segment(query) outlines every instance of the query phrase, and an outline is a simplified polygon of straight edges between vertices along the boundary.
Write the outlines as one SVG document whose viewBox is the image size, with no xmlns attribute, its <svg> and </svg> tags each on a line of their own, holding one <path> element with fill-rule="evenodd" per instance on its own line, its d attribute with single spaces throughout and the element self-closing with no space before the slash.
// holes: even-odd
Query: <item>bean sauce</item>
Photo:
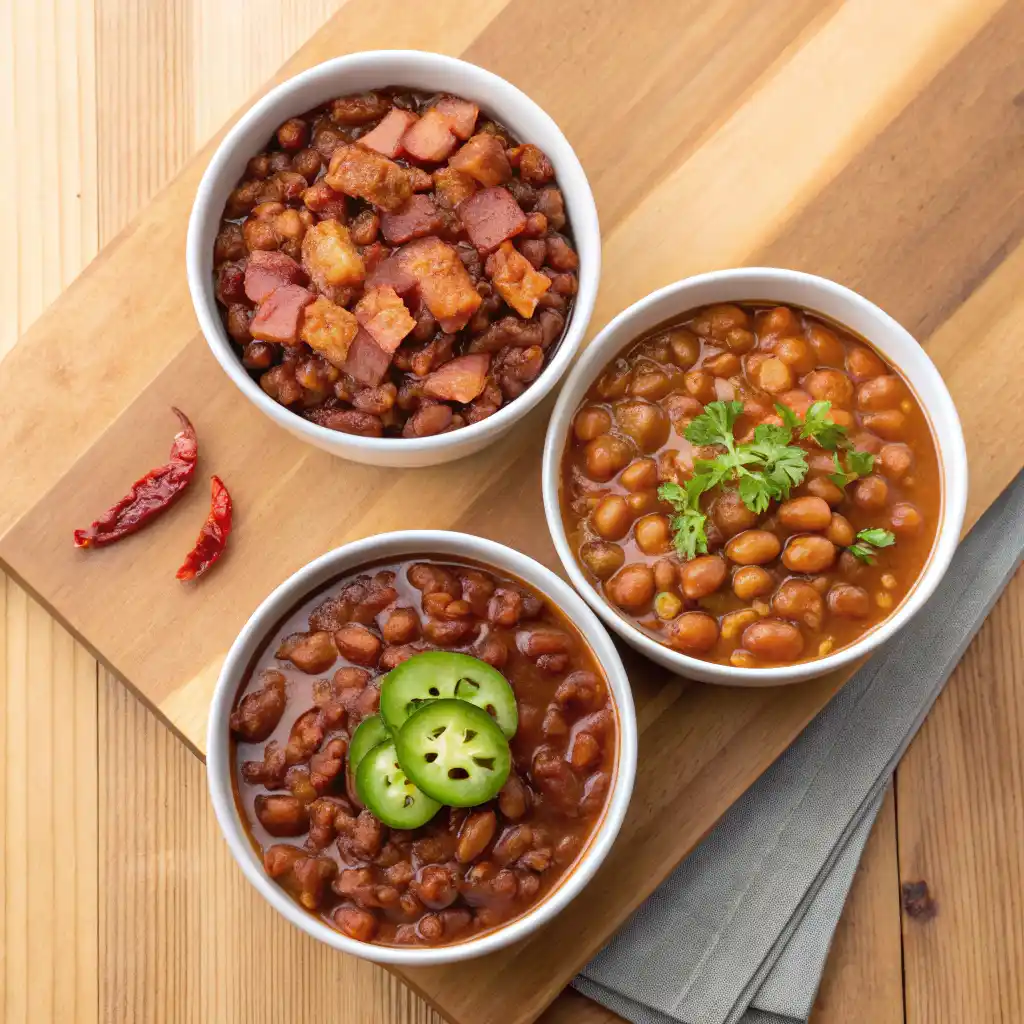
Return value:
<svg viewBox="0 0 1024 1024">
<path fill-rule="evenodd" d="M 215 292 L 226 330 L 247 370 L 271 398 L 308 420 L 331 429 L 371 437 L 425 437 L 482 421 L 522 394 L 540 375 L 565 330 L 577 289 L 579 261 L 552 164 L 536 145 L 521 142 L 469 100 L 399 88 L 388 89 L 338 98 L 283 123 L 262 151 L 253 156 L 228 199 L 214 247 Z"/>
<path fill-rule="evenodd" d="M 932 549 L 941 515 L 941 484 L 937 448 L 925 414 L 906 379 L 864 340 L 840 325 L 798 308 L 740 303 L 702 307 L 638 339 L 606 368 L 577 410 L 562 464 L 562 514 L 567 536 L 583 570 L 612 606 L 650 637 L 688 655 L 723 664 L 752 667 L 812 660 L 849 646 L 887 618 L 915 586 Z M 832 451 L 796 434 L 790 443 L 804 449 L 808 473 L 786 500 L 772 500 L 765 512 L 753 512 L 741 498 L 734 479 L 701 495 L 699 511 L 706 516 L 707 553 L 680 551 L 675 543 L 674 507 L 658 493 L 665 482 L 684 484 L 694 475 L 694 460 L 712 460 L 727 450 L 721 445 L 694 446 L 684 435 L 688 425 L 712 402 L 740 401 L 744 407 L 733 427 L 736 443 L 750 440 L 757 425 L 784 423 L 774 407 L 781 403 L 802 418 L 815 402 L 830 401 L 829 419 L 846 430 L 844 449 L 873 455 L 871 471 L 838 485 Z M 887 530 L 895 542 L 882 548 L 865 547 L 858 533 Z"/>
<path fill-rule="evenodd" d="M 386 945 L 443 945 L 474 938 L 524 914 L 560 884 L 584 851 L 600 822 L 614 774 L 619 725 L 606 682 L 587 642 L 572 623 L 544 597 L 520 581 L 470 563 L 415 559 L 373 567 L 333 582 L 288 616 L 257 656 L 237 696 L 231 718 L 236 805 L 268 873 L 307 910 L 351 938 Z M 443 808 L 429 824 L 406 832 L 387 828 L 360 805 L 346 762 L 348 742 L 360 720 L 377 712 L 381 679 L 392 667 L 421 650 L 461 651 L 486 661 L 504 673 L 515 693 L 520 724 L 511 744 L 513 770 L 496 800 L 470 809 Z"/>
</svg>

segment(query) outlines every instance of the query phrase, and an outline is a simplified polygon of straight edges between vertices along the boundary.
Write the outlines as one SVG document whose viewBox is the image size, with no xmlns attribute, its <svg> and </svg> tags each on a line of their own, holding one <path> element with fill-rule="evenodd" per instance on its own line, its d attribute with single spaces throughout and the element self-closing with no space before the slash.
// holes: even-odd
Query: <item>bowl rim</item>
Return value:
<svg viewBox="0 0 1024 1024">
<path fill-rule="evenodd" d="M 297 927 L 334 948 L 379 963 L 415 966 L 451 963 L 482 956 L 518 942 L 549 922 L 584 889 L 605 859 L 619 833 L 632 794 L 637 760 L 637 721 L 628 676 L 613 641 L 596 616 L 573 588 L 543 564 L 498 542 L 466 534 L 440 530 L 405 530 L 382 534 L 344 544 L 307 563 L 282 581 L 257 607 L 232 643 L 217 679 L 210 707 L 207 735 L 207 783 L 218 824 L 234 858 L 249 881 L 272 906 Z M 592 649 L 609 684 L 619 724 L 615 773 L 602 816 L 588 843 L 571 869 L 544 899 L 518 918 L 476 939 L 441 947 L 392 947 L 359 942 L 336 931 L 299 906 L 264 871 L 236 808 L 227 720 L 239 686 L 255 654 L 284 615 L 329 580 L 368 563 L 418 554 L 430 558 L 467 558 L 522 579 L 542 593 L 571 620 Z"/>
<path fill-rule="evenodd" d="M 538 405 L 559 382 L 580 347 L 591 318 L 599 286 L 601 263 L 601 237 L 596 203 L 582 163 L 557 123 L 536 101 L 506 79 L 478 65 L 443 54 L 419 50 L 385 49 L 356 52 L 324 61 L 281 82 L 252 104 L 220 141 L 202 175 L 190 213 L 186 242 L 187 279 L 195 313 L 208 347 L 225 372 L 246 397 L 270 418 L 310 443 L 359 451 L 366 455 L 436 453 L 478 442 L 477 448 L 501 435 Z M 288 103 L 293 94 L 315 79 L 334 79 L 380 67 L 383 79 L 398 65 L 419 73 L 456 72 L 465 79 L 467 94 L 482 83 L 500 96 L 500 103 L 483 105 L 502 120 L 508 110 L 523 109 L 552 136 L 543 148 L 556 169 L 556 183 L 565 195 L 580 263 L 577 290 L 569 318 L 550 360 L 530 387 L 491 416 L 448 433 L 421 438 L 370 438 L 335 431 L 307 420 L 272 400 L 247 373 L 228 339 L 218 313 L 212 277 L 204 271 L 204 230 L 211 220 L 219 221 L 223 211 L 213 199 L 233 157 L 254 125 Z"/>
<path fill-rule="evenodd" d="M 617 314 L 588 345 L 562 386 L 546 432 L 542 464 L 542 493 L 548 528 L 561 561 L 573 585 L 602 621 L 641 653 L 684 676 L 726 685 L 768 686 L 795 683 L 832 672 L 860 660 L 899 631 L 924 605 L 947 570 L 960 539 L 968 493 L 968 461 L 961 423 L 948 388 L 923 346 L 896 320 L 858 292 L 827 278 L 797 270 L 755 266 L 712 271 L 683 278 L 650 292 Z M 677 315 L 709 303 L 685 298 L 688 294 L 722 282 L 734 284 L 736 293 L 732 301 L 791 301 L 777 296 L 747 296 L 744 291 L 748 284 L 760 291 L 772 286 L 800 285 L 849 304 L 878 325 L 880 331 L 918 349 L 922 359 L 914 375 L 927 377 L 928 397 L 916 386 L 914 391 L 929 424 L 938 454 L 942 492 L 940 524 L 924 567 L 900 606 L 857 641 L 825 657 L 784 666 L 748 668 L 719 664 L 688 656 L 652 639 L 613 609 L 584 574 L 570 548 L 561 517 L 560 486 L 562 456 L 573 413 L 586 389 L 612 359 L 632 342 L 619 339 L 612 351 L 615 336 L 650 307 L 670 298 L 679 302 Z M 907 371 L 888 355 L 876 337 L 860 332 L 906 379 Z M 644 331 L 637 330 L 632 341 Z"/>
</svg>

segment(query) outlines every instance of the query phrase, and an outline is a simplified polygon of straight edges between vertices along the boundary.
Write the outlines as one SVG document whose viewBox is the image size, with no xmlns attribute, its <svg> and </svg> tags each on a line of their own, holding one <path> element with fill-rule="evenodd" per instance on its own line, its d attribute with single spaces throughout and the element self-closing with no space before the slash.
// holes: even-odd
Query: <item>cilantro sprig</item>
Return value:
<svg viewBox="0 0 1024 1024">
<path fill-rule="evenodd" d="M 868 528 L 858 532 L 855 543 L 847 548 L 857 559 L 868 565 L 873 565 L 878 549 L 882 549 L 895 545 L 895 537 L 893 533 L 882 528 Z"/>
</svg>

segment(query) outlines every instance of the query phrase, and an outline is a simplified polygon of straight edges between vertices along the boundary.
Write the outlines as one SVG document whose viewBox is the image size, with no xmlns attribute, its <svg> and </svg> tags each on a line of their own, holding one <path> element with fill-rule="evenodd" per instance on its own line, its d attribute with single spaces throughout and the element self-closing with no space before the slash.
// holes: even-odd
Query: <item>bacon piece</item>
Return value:
<svg viewBox="0 0 1024 1024">
<path fill-rule="evenodd" d="M 383 380 L 391 361 L 391 355 L 380 348 L 369 333 L 361 327 L 349 347 L 347 358 L 342 369 L 360 383 L 370 386 L 376 386 Z"/>
<path fill-rule="evenodd" d="M 340 368 L 344 366 L 350 346 L 359 329 L 359 321 L 349 310 L 321 296 L 306 308 L 300 332 L 300 339 L 334 365 Z"/>
<path fill-rule="evenodd" d="M 455 249 L 438 238 L 432 236 L 412 241 L 397 252 L 400 264 L 417 282 L 421 298 L 446 333 L 455 333 L 463 327 L 483 302 Z"/>
<path fill-rule="evenodd" d="M 436 200 L 446 209 L 453 210 L 476 192 L 479 186 L 475 179 L 449 166 L 437 169 L 433 175 L 433 182 Z"/>
<path fill-rule="evenodd" d="M 409 111 L 394 106 L 373 130 L 358 139 L 359 144 L 391 159 L 397 158 L 402 151 L 401 139 L 404 134 L 417 120 L 417 116 Z"/>
<path fill-rule="evenodd" d="M 392 287 L 381 287 L 367 291 L 357 304 L 354 310 L 356 320 L 371 336 L 381 349 L 390 355 L 396 350 L 403 340 L 416 325 L 416 321 L 411 315 L 402 300 Z"/>
<path fill-rule="evenodd" d="M 460 356 L 451 360 L 432 373 L 423 381 L 422 389 L 425 394 L 435 398 L 463 403 L 471 402 L 484 391 L 491 356 L 483 353 Z"/>
<path fill-rule="evenodd" d="M 400 295 L 406 295 L 414 290 L 417 286 L 417 281 L 402 264 L 397 252 L 378 262 L 368 277 L 365 284 L 367 289 L 390 287 Z"/>
<path fill-rule="evenodd" d="M 537 272 L 529 261 L 509 241 L 505 241 L 487 260 L 486 270 L 495 288 L 508 305 L 526 320 L 532 317 L 539 299 L 551 286 L 551 280 L 545 274 Z"/>
<path fill-rule="evenodd" d="M 392 212 L 384 212 L 381 216 L 380 228 L 385 240 L 392 245 L 402 244 L 416 238 L 434 234 L 442 228 L 443 222 L 433 202 L 428 195 L 419 193 L 413 195 L 403 206 Z"/>
<path fill-rule="evenodd" d="M 435 106 L 436 111 L 445 116 L 451 130 L 459 139 L 464 141 L 470 138 L 473 132 L 479 112 L 478 106 L 467 100 L 450 96 L 444 96 Z"/>
<path fill-rule="evenodd" d="M 425 162 L 439 163 L 448 158 L 455 148 L 458 141 L 451 127 L 449 118 L 435 109 L 430 109 L 406 131 L 401 141 L 406 152 L 415 159 Z"/>
<path fill-rule="evenodd" d="M 254 339 L 292 345 L 296 344 L 300 319 L 305 308 L 315 300 L 313 294 L 307 289 L 295 284 L 285 284 L 275 289 L 263 300 L 250 324 L 250 331 Z"/>
<path fill-rule="evenodd" d="M 486 187 L 499 185 L 509 180 L 512 176 L 512 170 L 502 144 L 495 136 L 488 133 L 478 133 L 462 146 L 449 160 L 450 166 L 469 175 Z"/>
<path fill-rule="evenodd" d="M 347 195 L 363 199 L 385 210 L 394 210 L 403 204 L 412 193 L 411 183 L 403 168 L 388 158 L 372 150 L 356 145 L 341 145 L 333 152 L 328 171 L 323 180 L 332 188 Z"/>
<path fill-rule="evenodd" d="M 314 283 L 323 290 L 332 286 L 345 286 L 359 284 L 365 278 L 365 267 L 358 249 L 353 242 L 348 229 L 337 220 L 325 219 L 315 224 L 307 230 L 302 243 L 302 265 Z"/>
<path fill-rule="evenodd" d="M 485 254 L 493 251 L 504 241 L 522 232 L 527 222 L 526 216 L 508 190 L 500 187 L 490 187 L 474 194 L 459 206 L 458 215 L 471 240 L 481 254 Z"/>
<path fill-rule="evenodd" d="M 302 269 L 296 261 L 284 253 L 277 251 L 254 250 L 250 255 L 245 269 L 244 284 L 245 295 L 253 302 L 260 303 L 276 288 L 285 284 L 301 284 L 306 279 Z"/>
</svg>

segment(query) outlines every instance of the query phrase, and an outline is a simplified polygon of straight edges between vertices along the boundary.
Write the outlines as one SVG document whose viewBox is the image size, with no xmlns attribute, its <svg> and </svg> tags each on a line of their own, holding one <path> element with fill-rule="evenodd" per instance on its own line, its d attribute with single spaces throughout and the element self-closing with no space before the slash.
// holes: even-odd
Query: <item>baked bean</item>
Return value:
<svg viewBox="0 0 1024 1024">
<path fill-rule="evenodd" d="M 901 409 L 890 409 L 876 412 L 866 412 L 861 415 L 861 421 L 864 427 L 886 441 L 899 441 L 903 439 L 906 432 L 906 416 Z"/>
<path fill-rule="evenodd" d="M 703 368 L 717 378 L 728 378 L 739 373 L 741 366 L 739 357 L 731 352 L 723 352 L 704 361 Z"/>
<path fill-rule="evenodd" d="M 806 581 L 791 579 L 783 583 L 772 598 L 771 606 L 774 614 L 780 618 L 797 621 L 805 625 L 810 629 L 817 630 L 821 626 L 824 608 L 822 598 L 816 588 Z"/>
<path fill-rule="evenodd" d="M 656 589 L 660 592 L 672 591 L 680 582 L 680 567 L 673 561 L 665 557 L 654 562 L 653 571 Z"/>
<path fill-rule="evenodd" d="M 588 476 L 595 481 L 604 482 L 612 478 L 631 461 L 633 454 L 633 447 L 624 439 L 612 434 L 606 433 L 600 435 L 589 442 L 585 450 L 585 457 Z"/>
<path fill-rule="evenodd" d="M 853 401 L 853 384 L 847 375 L 841 371 L 833 369 L 817 369 L 807 375 L 803 382 L 803 386 L 816 401 L 829 401 L 834 407 L 847 408 L 851 406 Z"/>
<path fill-rule="evenodd" d="M 906 389 L 901 380 L 894 375 L 882 375 L 866 381 L 858 386 L 856 394 L 856 406 L 858 410 L 867 411 L 878 411 L 897 408 L 906 396 Z"/>
<path fill-rule="evenodd" d="M 778 556 L 781 549 L 781 542 L 775 534 L 765 530 L 752 529 L 743 532 L 729 540 L 725 547 L 726 556 L 733 562 L 743 565 L 761 565 L 770 562 Z"/>
<path fill-rule="evenodd" d="M 859 508 L 869 511 L 878 511 L 884 508 L 888 500 L 888 486 L 882 477 L 873 475 L 857 480 L 852 487 L 852 500 Z"/>
<path fill-rule="evenodd" d="M 580 441 L 588 442 L 609 431 L 612 425 L 612 418 L 608 411 L 598 406 L 589 406 L 579 411 L 574 418 L 573 425 L 574 434 Z"/>
<path fill-rule="evenodd" d="M 911 536 L 921 531 L 924 520 L 922 515 L 916 506 L 908 502 L 898 502 L 892 506 L 890 522 L 892 531 L 899 536 Z"/>
<path fill-rule="evenodd" d="M 664 445 L 669 435 L 670 423 L 667 415 L 658 405 L 642 400 L 636 400 L 617 403 L 615 407 L 615 420 L 621 432 L 632 438 L 643 453 L 655 451 Z"/>
<path fill-rule="evenodd" d="M 717 394 L 714 379 L 710 373 L 702 369 L 697 369 L 687 372 L 684 378 L 684 387 L 689 395 L 705 404 L 715 401 Z"/>
<path fill-rule="evenodd" d="M 773 356 L 759 362 L 752 375 L 755 384 L 771 394 L 779 394 L 789 390 L 793 387 L 794 381 L 793 371 L 789 365 L 778 358 Z"/>
<path fill-rule="evenodd" d="M 675 593 L 663 591 L 656 594 L 653 606 L 655 614 L 661 620 L 670 620 L 675 618 L 683 611 L 683 602 Z"/>
<path fill-rule="evenodd" d="M 795 337 L 785 337 L 776 342 L 774 353 L 776 357 L 789 366 L 794 373 L 801 376 L 813 370 L 817 364 L 815 353 L 808 343 L 803 338 Z"/>
<path fill-rule="evenodd" d="M 778 399 L 779 403 L 789 408 L 802 417 L 805 416 L 808 410 L 813 403 L 813 400 L 809 394 L 801 389 L 794 389 L 781 394 Z"/>
<path fill-rule="evenodd" d="M 800 322 L 793 310 L 783 305 L 775 308 L 759 312 L 756 317 L 755 325 L 758 336 L 762 338 L 776 338 L 788 335 L 795 335 L 800 333 Z"/>
<path fill-rule="evenodd" d="M 784 502 L 778 509 L 778 520 L 789 530 L 802 532 L 811 532 L 827 529 L 832 519 L 832 513 L 828 502 L 821 497 L 810 496 L 790 499 Z"/>
<path fill-rule="evenodd" d="M 283 674 L 275 670 L 265 670 L 260 676 L 261 688 L 244 696 L 238 706 L 230 715 L 229 724 L 231 730 L 248 742 L 262 742 L 270 736 L 280 721 L 286 706 L 286 680 Z"/>
<path fill-rule="evenodd" d="M 256 796 L 254 803 L 254 812 L 262 827 L 271 835 L 277 837 L 288 837 L 301 835 L 307 831 L 309 826 L 309 818 L 306 805 L 294 796 L 274 794 L 265 795 L 261 794 Z"/>
<path fill-rule="evenodd" d="M 846 354 L 845 363 L 847 371 L 854 380 L 863 380 L 876 377 L 886 372 L 886 368 L 882 361 L 875 353 L 863 346 L 853 346 Z"/>
<path fill-rule="evenodd" d="M 910 447 L 903 443 L 885 444 L 878 454 L 876 460 L 878 470 L 888 478 L 894 480 L 900 480 L 912 470 L 914 465 L 914 457 Z"/>
<path fill-rule="evenodd" d="M 870 600 L 867 591 L 858 586 L 846 583 L 837 583 L 830 588 L 827 595 L 828 608 L 831 613 L 844 618 L 861 619 L 868 617 L 870 610 Z"/>
<path fill-rule="evenodd" d="M 703 413 L 704 407 L 700 401 L 688 395 L 671 394 L 661 404 L 666 411 L 672 423 L 680 433 L 684 433 L 687 425 L 695 418 Z"/>
<path fill-rule="evenodd" d="M 366 627 L 357 623 L 349 623 L 334 633 L 334 640 L 340 654 L 349 660 L 361 665 L 374 665 L 378 659 L 382 646 L 381 640 Z"/>
<path fill-rule="evenodd" d="M 420 628 L 419 616 L 413 608 L 397 608 L 389 614 L 382 627 L 382 635 L 385 642 L 389 644 L 403 644 L 411 642 L 419 636 Z"/>
<path fill-rule="evenodd" d="M 827 539 L 838 547 L 846 547 L 854 543 L 855 533 L 853 527 L 847 518 L 838 513 L 833 513 L 826 534 Z"/>
<path fill-rule="evenodd" d="M 819 325 L 812 325 L 807 328 L 805 335 L 814 352 L 819 365 L 830 367 L 843 367 L 845 358 L 845 348 L 836 335 L 831 331 Z"/>
<path fill-rule="evenodd" d="M 739 567 L 734 573 L 732 579 L 732 588 L 737 597 L 745 601 L 749 601 L 770 594 L 774 587 L 774 582 L 770 574 L 763 567 L 753 565 Z"/>
<path fill-rule="evenodd" d="M 730 304 L 720 304 L 707 307 L 698 314 L 692 321 L 692 329 L 698 336 L 719 340 L 723 339 L 728 332 L 736 328 L 748 329 L 750 320 L 748 314 L 738 306 Z"/>
<path fill-rule="evenodd" d="M 634 539 L 640 550 L 649 555 L 662 554 L 670 550 L 672 546 L 671 533 L 668 519 L 664 514 L 657 513 L 645 516 L 638 520 L 634 526 Z"/>
<path fill-rule="evenodd" d="M 654 597 L 654 574 L 650 567 L 640 564 L 630 564 L 625 566 L 606 583 L 606 591 L 611 601 L 619 607 L 630 610 L 638 610 L 648 605 Z"/>
<path fill-rule="evenodd" d="M 684 653 L 693 654 L 705 653 L 713 648 L 718 641 L 719 627 L 714 617 L 704 612 L 686 612 L 666 627 L 666 640 L 671 647 Z"/>
<path fill-rule="evenodd" d="M 727 569 L 725 561 L 720 557 L 713 555 L 705 555 L 693 559 L 682 566 L 680 573 L 681 584 L 684 595 L 690 599 L 696 600 L 707 596 L 719 589 L 726 579 Z"/>
<path fill-rule="evenodd" d="M 633 372 L 631 367 L 623 363 L 621 366 L 614 365 L 601 376 L 595 385 L 595 389 L 600 397 L 605 400 L 612 400 L 625 397 Z"/>
<path fill-rule="evenodd" d="M 816 477 L 807 481 L 803 488 L 816 500 L 823 500 L 830 508 L 836 508 L 842 503 L 845 497 L 843 489 L 825 477 Z"/>
<path fill-rule="evenodd" d="M 294 665 L 305 673 L 318 675 L 325 671 L 334 663 L 338 654 L 333 637 L 325 630 L 306 635 L 297 635 L 293 641 L 289 638 L 278 650 L 277 657 L 291 660 Z"/>
<path fill-rule="evenodd" d="M 737 491 L 729 489 L 723 492 L 715 501 L 712 507 L 711 514 L 714 521 L 725 537 L 730 537 L 742 531 L 754 527 L 758 520 L 758 516 L 745 506 Z"/>
<path fill-rule="evenodd" d="M 742 632 L 741 643 L 743 648 L 758 658 L 770 662 L 793 662 L 801 655 L 804 645 L 803 635 L 798 627 L 788 622 L 767 618 L 751 624 Z"/>
<path fill-rule="evenodd" d="M 790 539 L 782 553 L 782 563 L 791 571 L 804 574 L 820 573 L 830 568 L 835 560 L 836 554 L 835 545 L 824 537 L 813 535 L 796 535 Z"/>
<path fill-rule="evenodd" d="M 637 517 L 653 512 L 658 506 L 659 501 L 657 491 L 653 489 L 631 492 L 626 495 L 625 500 L 633 515 Z"/>
<path fill-rule="evenodd" d="M 751 331 L 744 328 L 737 327 L 727 331 L 723 339 L 729 350 L 741 355 L 751 351 L 757 343 L 755 335 Z"/>
<path fill-rule="evenodd" d="M 665 373 L 655 367 L 642 368 L 635 373 L 628 389 L 629 394 L 634 397 L 647 399 L 653 402 L 664 398 L 671 389 L 671 381 Z"/>
<path fill-rule="evenodd" d="M 623 539 L 628 532 L 633 520 L 633 516 L 624 498 L 616 493 L 603 498 L 593 511 L 591 518 L 594 529 L 604 539 L 610 541 Z"/>
<path fill-rule="evenodd" d="M 628 491 L 640 491 L 656 488 L 658 484 L 658 474 L 656 462 L 649 458 L 643 458 L 634 461 L 620 473 L 619 481 Z"/>
<path fill-rule="evenodd" d="M 376 935 L 378 926 L 377 919 L 372 911 L 355 907 L 341 906 L 333 913 L 333 920 L 339 930 L 351 938 L 363 942 L 371 942 Z"/>
<path fill-rule="evenodd" d="M 588 569 L 598 578 L 604 580 L 608 579 L 623 565 L 625 558 L 625 553 L 619 545 L 600 541 L 589 541 L 580 548 L 580 557 Z"/>
<path fill-rule="evenodd" d="M 692 332 L 684 329 L 677 329 L 669 333 L 673 361 L 680 369 L 687 370 L 693 367 L 699 358 L 701 347 L 700 342 Z"/>
</svg>

